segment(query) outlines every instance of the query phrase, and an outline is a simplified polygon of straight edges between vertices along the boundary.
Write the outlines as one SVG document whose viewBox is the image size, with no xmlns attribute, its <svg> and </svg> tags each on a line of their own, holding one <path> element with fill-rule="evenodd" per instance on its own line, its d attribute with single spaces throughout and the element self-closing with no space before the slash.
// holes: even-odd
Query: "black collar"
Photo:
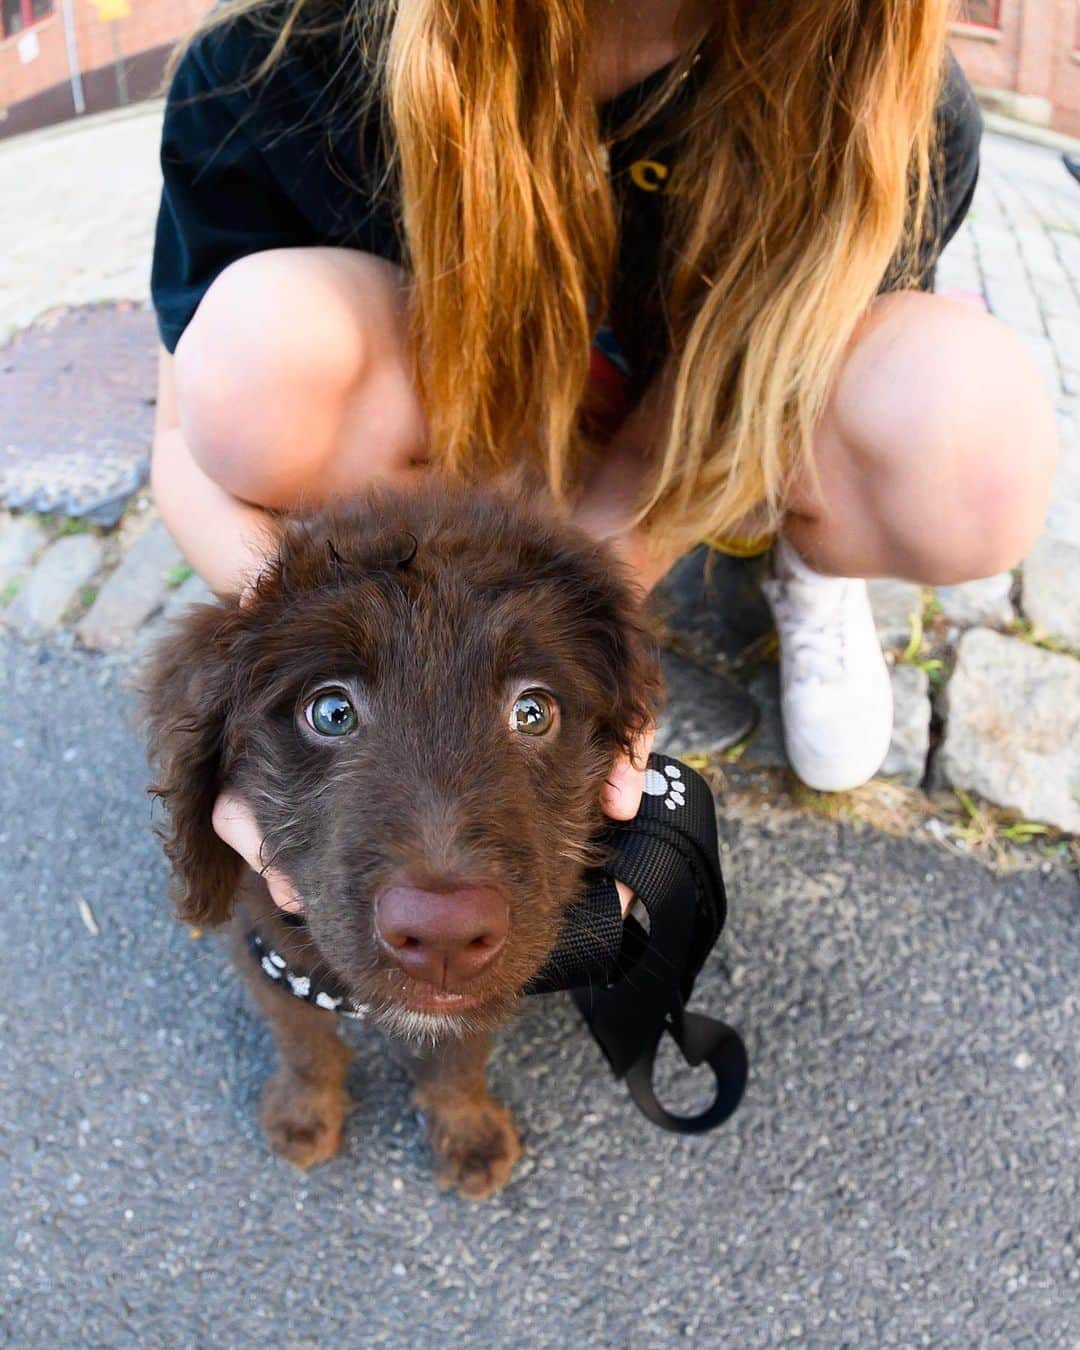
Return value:
<svg viewBox="0 0 1080 1350">
<path fill-rule="evenodd" d="M 317 976 L 313 973 L 303 973 L 290 966 L 286 959 L 260 934 L 256 927 L 246 935 L 249 949 L 260 965 L 265 975 L 289 993 L 314 1007 L 357 1020 L 365 1019 L 369 1007 L 354 1000 L 332 974 Z M 306 927 L 303 916 L 283 913 L 280 917 L 290 928 Z"/>
</svg>

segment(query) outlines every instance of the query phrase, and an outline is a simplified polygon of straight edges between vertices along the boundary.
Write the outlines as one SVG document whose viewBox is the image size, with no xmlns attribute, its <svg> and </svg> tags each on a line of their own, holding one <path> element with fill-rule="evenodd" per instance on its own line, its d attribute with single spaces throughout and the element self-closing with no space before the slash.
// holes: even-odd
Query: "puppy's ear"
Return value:
<svg viewBox="0 0 1080 1350">
<path fill-rule="evenodd" d="M 627 571 L 607 547 L 592 545 L 592 551 L 581 564 L 582 574 L 575 579 L 574 610 L 584 640 L 577 644 L 578 659 L 586 663 L 593 687 L 598 690 L 597 736 L 604 753 L 613 757 L 619 751 L 631 751 L 638 736 L 656 720 L 662 701 L 663 687 L 659 655 L 659 628 L 638 588 L 629 580 Z"/>
<path fill-rule="evenodd" d="M 155 779 L 148 791 L 162 801 L 166 810 L 166 826 L 158 832 L 173 870 L 172 894 L 179 917 L 187 923 L 213 926 L 229 918 L 242 866 L 242 858 L 219 838 L 212 826 L 212 809 L 223 784 L 227 717 L 232 703 L 237 668 L 229 646 L 239 624 L 238 611 L 223 604 L 201 604 L 193 607 L 174 630 L 157 645 L 139 679 L 142 715 L 148 736 L 148 755 Z"/>
<path fill-rule="evenodd" d="M 615 580 L 608 602 L 610 621 L 599 625 L 607 671 L 608 686 L 612 694 L 610 709 L 602 719 L 601 730 L 613 749 L 632 751 L 638 736 L 655 722 L 662 703 L 664 688 L 660 665 L 658 627 L 642 601 L 628 584 Z"/>
</svg>

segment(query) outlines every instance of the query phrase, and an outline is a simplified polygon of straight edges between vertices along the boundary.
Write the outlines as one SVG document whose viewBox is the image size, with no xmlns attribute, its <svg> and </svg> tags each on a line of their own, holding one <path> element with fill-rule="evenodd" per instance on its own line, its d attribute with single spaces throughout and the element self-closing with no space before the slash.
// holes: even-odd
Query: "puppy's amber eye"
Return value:
<svg viewBox="0 0 1080 1350">
<path fill-rule="evenodd" d="M 349 699 L 339 691 L 329 691 L 318 695 L 307 705 L 305 712 L 309 725 L 319 734 L 330 737 L 338 737 L 346 735 L 356 727 L 358 720 L 356 711 Z"/>
<path fill-rule="evenodd" d="M 519 695 L 513 704 L 510 721 L 511 729 L 532 736 L 541 736 L 550 731 L 555 721 L 555 704 L 550 695 L 540 689 L 529 689 Z"/>
</svg>

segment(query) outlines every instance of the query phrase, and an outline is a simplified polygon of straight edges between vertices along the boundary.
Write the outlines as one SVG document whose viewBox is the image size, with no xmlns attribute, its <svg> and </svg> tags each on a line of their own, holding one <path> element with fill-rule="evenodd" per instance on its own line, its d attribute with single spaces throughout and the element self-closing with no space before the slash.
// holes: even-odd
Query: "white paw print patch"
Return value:
<svg viewBox="0 0 1080 1350">
<path fill-rule="evenodd" d="M 666 808 L 673 810 L 685 804 L 685 786 L 680 769 L 676 764 L 665 765 L 663 772 L 651 768 L 646 771 L 644 786 L 644 792 L 651 796 L 663 797 Z"/>
</svg>

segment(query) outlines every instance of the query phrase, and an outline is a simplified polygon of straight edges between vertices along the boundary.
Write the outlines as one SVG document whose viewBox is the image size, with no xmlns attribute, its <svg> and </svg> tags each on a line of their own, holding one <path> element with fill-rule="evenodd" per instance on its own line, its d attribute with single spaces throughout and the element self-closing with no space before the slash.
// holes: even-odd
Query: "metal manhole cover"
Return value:
<svg viewBox="0 0 1080 1350">
<path fill-rule="evenodd" d="M 147 479 L 153 425 L 158 340 L 152 311 L 134 304 L 107 304 L 54 311 L 0 347 L 0 505 L 26 510 L 81 516 L 103 525 L 114 524 L 131 494 Z"/>
</svg>

